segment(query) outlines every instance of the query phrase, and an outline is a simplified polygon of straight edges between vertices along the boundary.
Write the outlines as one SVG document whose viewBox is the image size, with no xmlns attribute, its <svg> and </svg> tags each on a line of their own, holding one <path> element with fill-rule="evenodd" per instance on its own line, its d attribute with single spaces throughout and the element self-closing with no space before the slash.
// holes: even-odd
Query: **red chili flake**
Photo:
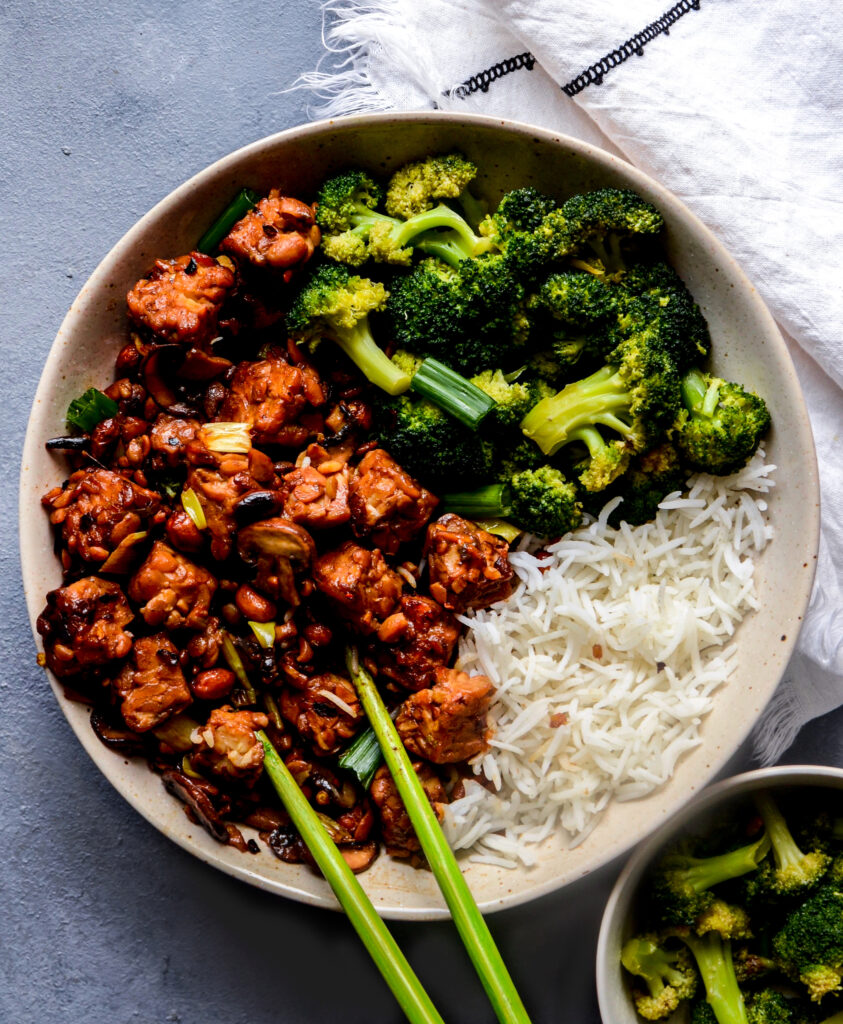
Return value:
<svg viewBox="0 0 843 1024">
<path fill-rule="evenodd" d="M 602 645 L 598 644 L 594 644 L 592 647 L 592 652 L 594 659 L 598 660 L 602 659 L 603 655 L 603 650 Z"/>
<path fill-rule="evenodd" d="M 549 723 L 551 728 L 558 728 L 564 725 L 568 724 L 569 718 L 568 713 L 564 712 L 555 712 L 550 717 Z"/>
</svg>

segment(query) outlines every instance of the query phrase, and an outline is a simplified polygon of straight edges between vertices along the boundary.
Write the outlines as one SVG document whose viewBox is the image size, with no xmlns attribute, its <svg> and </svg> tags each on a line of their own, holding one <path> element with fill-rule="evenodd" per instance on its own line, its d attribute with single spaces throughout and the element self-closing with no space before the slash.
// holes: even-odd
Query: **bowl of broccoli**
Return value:
<svg viewBox="0 0 843 1024">
<path fill-rule="evenodd" d="M 838 1024 L 843 1016 L 843 769 L 818 766 L 783 766 L 750 772 L 713 785 L 654 834 L 632 857 L 615 885 L 604 914 L 597 954 L 598 995 L 604 1020 L 619 1024 L 661 1020 L 681 1024 Z"/>
</svg>

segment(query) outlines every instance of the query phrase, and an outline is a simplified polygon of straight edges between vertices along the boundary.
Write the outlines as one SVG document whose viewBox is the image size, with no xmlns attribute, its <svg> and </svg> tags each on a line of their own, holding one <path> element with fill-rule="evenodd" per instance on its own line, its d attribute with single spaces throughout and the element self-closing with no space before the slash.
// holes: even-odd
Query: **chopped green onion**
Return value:
<svg viewBox="0 0 843 1024">
<path fill-rule="evenodd" d="M 247 423 L 221 421 L 202 425 L 200 432 L 200 440 L 209 450 L 220 453 L 231 453 L 248 454 L 252 449 L 250 428 Z"/>
<path fill-rule="evenodd" d="M 123 538 L 99 568 L 100 573 L 119 574 L 124 574 L 130 571 L 134 563 L 134 548 L 145 541 L 148 535 L 148 531 L 138 531 Z"/>
<path fill-rule="evenodd" d="M 397 944 L 334 843 L 329 837 L 320 818 L 305 798 L 294 778 L 263 730 L 257 732 L 264 748 L 264 767 L 285 808 L 323 875 L 330 885 L 352 924 L 411 1024 L 443 1024 L 442 1020 Z"/>
<path fill-rule="evenodd" d="M 494 400 L 474 384 L 458 373 L 434 358 L 425 358 L 412 378 L 411 388 L 472 429 L 475 429 L 496 404 Z"/>
<path fill-rule="evenodd" d="M 338 760 L 339 765 L 346 770 L 354 774 L 364 789 L 368 789 L 377 770 L 383 761 L 383 757 L 377 737 L 373 729 L 369 727 L 355 739 L 353 743 L 342 753 Z"/>
<path fill-rule="evenodd" d="M 253 208 L 260 198 L 258 194 L 252 190 L 243 188 L 234 198 L 219 217 L 202 236 L 196 246 L 197 251 L 208 254 L 212 253 L 237 222 L 241 219 Z"/>
<path fill-rule="evenodd" d="M 242 661 L 229 634 L 224 631 L 222 642 L 222 649 L 224 657 L 229 667 L 234 673 L 251 704 L 255 704 L 257 700 L 257 695 L 249 679 Z"/>
<path fill-rule="evenodd" d="M 476 526 L 489 533 L 501 537 L 509 543 L 510 543 L 525 532 L 514 524 L 504 519 L 494 518 L 478 519 L 473 520 Z"/>
<path fill-rule="evenodd" d="M 201 531 L 207 527 L 207 522 L 203 508 L 195 491 L 190 488 L 184 488 L 181 493 L 181 503 L 184 510 L 197 528 Z"/>
<path fill-rule="evenodd" d="M 280 732 L 284 732 L 284 724 L 279 711 L 277 704 L 272 695 L 265 691 L 261 695 L 265 710 L 273 726 Z"/>
<path fill-rule="evenodd" d="M 387 764 L 428 863 L 442 892 L 461 937 L 490 1001 L 501 1024 L 529 1024 L 529 1018 L 505 965 L 454 856 L 396 729 L 371 676 L 359 662 L 356 649 L 349 647 L 346 651 L 346 665 L 370 722 L 378 738 Z"/>
<path fill-rule="evenodd" d="M 504 518 L 511 513 L 510 496 L 509 487 L 505 484 L 492 484 L 467 492 L 456 492 L 444 495 L 441 500 L 443 511 L 457 514 L 470 519 L 495 519 Z"/>
<path fill-rule="evenodd" d="M 198 779 L 203 779 L 203 776 L 192 767 L 189 754 L 185 753 L 182 758 L 181 765 L 181 772 L 191 778 Z"/>
<path fill-rule="evenodd" d="M 92 387 L 79 397 L 71 401 L 67 409 L 66 418 L 67 422 L 89 434 L 102 420 L 115 416 L 119 410 L 118 404 L 102 392 Z"/>
<path fill-rule="evenodd" d="M 191 737 L 194 731 L 199 727 L 199 723 L 186 714 L 180 714 L 166 721 L 152 730 L 153 734 L 159 742 L 164 743 L 175 751 L 184 753 L 190 751 L 193 746 Z"/>
<path fill-rule="evenodd" d="M 258 641 L 261 646 L 266 649 L 273 648 L 275 641 L 275 622 L 273 621 L 264 623 L 251 620 L 247 620 L 249 625 Z"/>
</svg>

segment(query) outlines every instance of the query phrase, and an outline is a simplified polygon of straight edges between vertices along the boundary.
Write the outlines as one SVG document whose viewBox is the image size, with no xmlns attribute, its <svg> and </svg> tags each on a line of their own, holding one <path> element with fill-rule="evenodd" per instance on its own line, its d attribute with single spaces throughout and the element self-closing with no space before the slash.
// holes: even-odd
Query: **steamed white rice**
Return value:
<svg viewBox="0 0 843 1024">
<path fill-rule="evenodd" d="M 733 633 L 745 614 L 756 607 L 753 558 L 772 538 L 764 497 L 774 484 L 762 449 L 745 469 L 731 477 L 694 476 L 687 491 L 667 496 L 653 522 L 637 527 L 610 528 L 605 521 L 618 500 L 605 507 L 599 518 L 542 550 L 534 538 L 525 539 L 510 556 L 519 581 L 515 595 L 499 605 L 460 618 L 468 628 L 460 648 L 458 668 L 487 675 L 498 689 L 490 717 L 494 732 L 491 748 L 471 766 L 492 784 L 494 792 L 469 779 L 465 796 L 448 807 L 444 827 L 454 849 L 471 849 L 470 860 L 508 867 L 533 864 L 535 845 L 557 830 L 571 847 L 586 838 L 609 801 L 642 798 L 669 779 L 680 756 L 700 743 L 700 724 L 735 667 Z"/>
</svg>

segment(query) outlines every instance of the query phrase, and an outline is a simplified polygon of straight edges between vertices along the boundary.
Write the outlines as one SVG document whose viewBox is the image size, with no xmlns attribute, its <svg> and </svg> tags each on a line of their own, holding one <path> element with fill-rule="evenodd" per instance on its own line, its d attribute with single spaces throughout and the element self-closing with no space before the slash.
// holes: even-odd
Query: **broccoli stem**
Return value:
<svg viewBox="0 0 843 1024">
<path fill-rule="evenodd" d="M 356 365 L 370 382 L 391 395 L 398 395 L 409 389 L 412 378 L 392 362 L 374 340 L 369 329 L 368 321 L 365 316 L 351 328 L 334 327 L 328 336 L 336 343 Z"/>
<path fill-rule="evenodd" d="M 412 379 L 412 389 L 435 404 L 471 429 L 475 429 L 496 404 L 494 400 L 483 391 L 460 374 L 434 358 L 426 358 L 421 364 Z"/>
<path fill-rule="evenodd" d="M 234 198 L 219 217 L 213 223 L 201 237 L 196 246 L 198 252 L 208 254 L 212 253 L 237 222 L 245 216 L 254 206 L 260 198 L 258 194 L 251 189 L 243 188 Z"/>
<path fill-rule="evenodd" d="M 741 876 L 755 870 L 769 848 L 769 842 L 762 840 L 722 854 L 704 858 L 676 857 L 676 867 L 681 870 L 684 881 L 699 893 L 707 890 L 718 884 Z"/>
<path fill-rule="evenodd" d="M 414 239 L 425 232 L 435 229 L 440 230 L 444 229 L 455 233 L 465 251 L 465 258 L 476 255 L 491 248 L 492 244 L 491 240 L 475 234 L 462 216 L 447 206 L 441 203 L 431 209 L 410 218 L 406 221 L 396 221 L 391 233 L 392 240 L 399 249 L 412 243 Z"/>
<path fill-rule="evenodd" d="M 680 936 L 692 952 L 697 964 L 706 992 L 706 1000 L 711 1007 L 719 1024 L 747 1024 L 747 1015 L 743 997 L 736 978 L 732 957 L 730 942 L 724 940 L 715 932 L 709 932 L 701 937 L 690 934 Z"/>
<path fill-rule="evenodd" d="M 783 869 L 800 866 L 804 859 L 804 855 L 797 845 L 788 827 L 782 814 L 768 793 L 761 792 L 755 795 L 755 803 L 764 822 L 766 832 L 772 845 L 773 856 L 778 869 Z"/>
<path fill-rule="evenodd" d="M 482 487 L 473 491 L 448 493 L 441 498 L 444 511 L 457 514 L 470 519 L 497 519 L 507 517 L 511 512 L 510 493 L 507 485 L 500 483 Z"/>
<path fill-rule="evenodd" d="M 584 379 L 570 384 L 557 394 L 543 399 L 534 406 L 521 423 L 522 432 L 537 444 L 546 455 L 553 455 L 572 439 L 572 433 L 597 425 L 603 425 L 617 432 L 623 437 L 631 436 L 631 428 L 619 417 L 630 410 L 632 398 L 618 370 L 610 364 Z M 586 434 L 594 443 L 595 437 Z"/>
<path fill-rule="evenodd" d="M 415 244 L 415 248 L 427 255 L 432 256 L 451 266 L 455 267 L 465 259 L 471 256 L 461 238 L 451 231 L 439 233 L 433 231 L 427 236 L 422 236 Z"/>
</svg>

